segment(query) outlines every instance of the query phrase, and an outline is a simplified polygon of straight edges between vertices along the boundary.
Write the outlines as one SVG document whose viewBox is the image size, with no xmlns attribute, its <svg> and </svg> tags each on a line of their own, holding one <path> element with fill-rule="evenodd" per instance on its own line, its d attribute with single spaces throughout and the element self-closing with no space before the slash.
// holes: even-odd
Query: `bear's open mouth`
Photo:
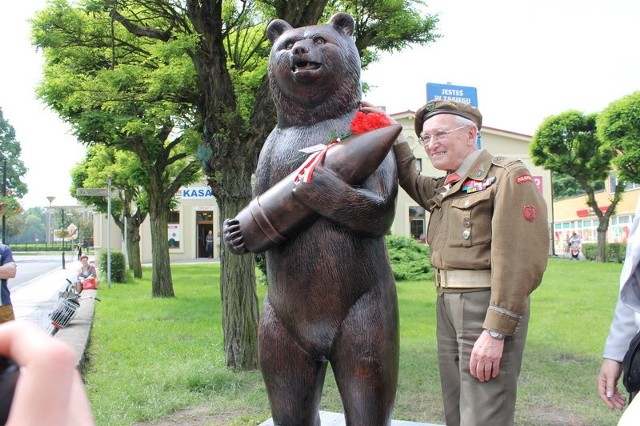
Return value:
<svg viewBox="0 0 640 426">
<path fill-rule="evenodd" d="M 296 61 L 293 63 L 292 70 L 293 73 L 300 71 L 315 70 L 319 69 L 321 66 L 321 64 L 316 62 L 304 61 L 300 60 L 302 61 Z"/>
</svg>

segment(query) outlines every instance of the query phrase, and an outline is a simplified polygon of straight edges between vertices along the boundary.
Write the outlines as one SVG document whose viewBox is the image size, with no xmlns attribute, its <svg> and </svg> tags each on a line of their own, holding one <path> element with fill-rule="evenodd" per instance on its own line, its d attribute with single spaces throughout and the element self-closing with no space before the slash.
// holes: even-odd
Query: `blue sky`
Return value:
<svg viewBox="0 0 640 426">
<path fill-rule="evenodd" d="M 447 83 L 477 88 L 479 106 L 486 126 L 532 135 L 545 117 L 573 109 L 588 113 L 601 111 L 611 102 L 640 89 L 640 57 L 637 53 L 640 37 L 636 26 L 640 15 L 640 2 L 636 0 L 611 0 L 606 2 L 591 0 L 427 0 L 429 13 L 440 15 L 439 31 L 443 36 L 428 47 L 416 47 L 391 55 L 384 55 L 382 61 L 372 65 L 363 74 L 363 80 L 376 87 L 364 97 L 377 105 L 385 105 L 390 113 L 416 109 L 425 103 L 426 83 Z M 29 170 L 25 179 L 30 191 L 23 200 L 24 207 L 48 206 L 47 196 L 55 196 L 54 205 L 75 205 L 75 201 L 69 194 L 70 179 L 69 170 L 84 157 L 84 147 L 76 142 L 66 125 L 34 98 L 34 88 L 41 79 L 41 57 L 30 43 L 28 19 L 45 6 L 45 0 L 27 0 L 20 2 L 0 2 L 0 54 L 3 59 L 0 69 L 0 105 L 6 118 L 15 129 L 23 150 L 22 158 Z"/>
</svg>

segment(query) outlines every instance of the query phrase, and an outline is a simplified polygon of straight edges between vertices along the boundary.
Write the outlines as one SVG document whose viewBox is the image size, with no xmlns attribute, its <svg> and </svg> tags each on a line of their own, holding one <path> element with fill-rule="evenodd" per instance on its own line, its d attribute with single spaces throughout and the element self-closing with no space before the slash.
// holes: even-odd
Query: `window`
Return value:
<svg viewBox="0 0 640 426">
<path fill-rule="evenodd" d="M 176 211 L 169 212 L 168 225 L 168 245 L 170 250 L 180 249 L 181 245 L 181 234 L 180 215 L 180 211 Z"/>
<path fill-rule="evenodd" d="M 425 210 L 425 209 L 419 206 L 410 206 L 409 209 L 409 217 L 412 218 L 424 218 Z"/>
<path fill-rule="evenodd" d="M 172 211 L 169 213 L 168 222 L 169 223 L 179 223 L 180 221 L 180 211 L 174 210 L 176 211 Z"/>
<path fill-rule="evenodd" d="M 410 233 L 413 238 L 421 242 L 425 242 L 425 208 L 418 206 L 410 206 L 409 209 Z"/>
<path fill-rule="evenodd" d="M 204 222 L 213 221 L 213 211 L 197 211 L 196 214 L 196 221 L 199 222 Z"/>
</svg>

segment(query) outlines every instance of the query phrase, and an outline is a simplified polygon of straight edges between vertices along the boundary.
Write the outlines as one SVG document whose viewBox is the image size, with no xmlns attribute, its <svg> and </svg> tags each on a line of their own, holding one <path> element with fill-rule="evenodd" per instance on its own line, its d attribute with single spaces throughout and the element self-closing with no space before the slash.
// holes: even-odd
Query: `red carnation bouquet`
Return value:
<svg viewBox="0 0 640 426">
<path fill-rule="evenodd" d="M 360 134 L 369 131 L 384 127 L 389 126 L 391 123 L 389 119 L 385 114 L 381 113 L 365 113 L 361 111 L 357 111 L 355 116 L 351 123 L 350 127 L 352 134 Z"/>
<path fill-rule="evenodd" d="M 327 151 L 333 146 L 350 136 L 360 134 L 384 127 L 388 126 L 392 123 L 384 113 L 365 113 L 361 111 L 357 111 L 350 125 L 351 132 L 342 137 L 333 137 L 331 141 L 325 145 L 317 145 L 301 150 L 303 153 L 313 153 L 301 166 L 299 174 L 295 178 L 294 183 L 304 182 L 308 184 L 312 181 L 313 175 L 316 165 L 323 161 Z"/>
</svg>

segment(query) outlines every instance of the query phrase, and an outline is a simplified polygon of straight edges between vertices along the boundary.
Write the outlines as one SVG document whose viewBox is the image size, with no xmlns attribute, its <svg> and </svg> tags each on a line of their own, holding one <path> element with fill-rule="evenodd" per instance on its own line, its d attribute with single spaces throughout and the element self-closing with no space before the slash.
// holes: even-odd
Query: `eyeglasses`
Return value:
<svg viewBox="0 0 640 426">
<path fill-rule="evenodd" d="M 454 129 L 446 130 L 440 130 L 431 135 L 425 134 L 421 134 L 419 137 L 420 142 L 424 145 L 428 144 L 432 140 L 436 142 L 440 142 L 444 140 L 446 136 L 453 132 L 469 126 L 470 125 L 463 125 Z"/>
</svg>

